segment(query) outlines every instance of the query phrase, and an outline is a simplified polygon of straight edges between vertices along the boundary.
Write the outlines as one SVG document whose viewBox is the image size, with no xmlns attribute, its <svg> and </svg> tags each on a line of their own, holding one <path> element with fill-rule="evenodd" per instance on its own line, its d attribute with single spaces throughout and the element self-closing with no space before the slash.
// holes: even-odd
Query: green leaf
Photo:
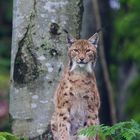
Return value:
<svg viewBox="0 0 140 140">
<path fill-rule="evenodd" d="M 14 134 L 8 133 L 8 132 L 0 132 L 0 138 L 2 137 L 2 138 L 4 138 L 4 139 L 2 139 L 2 140 L 19 140 L 20 139 L 13 135 Z M 0 140 L 1 140 L 1 139 Z"/>
<path fill-rule="evenodd" d="M 0 140 L 6 140 L 6 138 L 2 136 L 0 136 Z"/>
</svg>

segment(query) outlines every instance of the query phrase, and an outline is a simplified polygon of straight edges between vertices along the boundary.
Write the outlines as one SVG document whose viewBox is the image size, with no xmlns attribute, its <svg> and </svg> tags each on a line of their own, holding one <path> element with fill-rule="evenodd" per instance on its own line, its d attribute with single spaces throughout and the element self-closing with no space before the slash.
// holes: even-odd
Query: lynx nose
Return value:
<svg viewBox="0 0 140 140">
<path fill-rule="evenodd" d="M 83 62 L 84 58 L 80 58 L 80 61 Z"/>
</svg>

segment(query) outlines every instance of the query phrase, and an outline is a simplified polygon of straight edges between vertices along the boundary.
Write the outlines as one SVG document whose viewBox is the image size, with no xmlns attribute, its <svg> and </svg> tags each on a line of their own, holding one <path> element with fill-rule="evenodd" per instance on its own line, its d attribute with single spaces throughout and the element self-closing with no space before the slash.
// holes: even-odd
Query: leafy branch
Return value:
<svg viewBox="0 0 140 140">
<path fill-rule="evenodd" d="M 110 138 L 112 140 L 133 140 L 131 139 L 140 137 L 140 127 L 138 123 L 136 121 L 132 120 L 130 121 L 122 122 L 115 124 L 112 126 L 99 125 L 91 126 L 87 128 L 81 129 L 80 134 L 81 135 L 83 135 L 89 137 L 95 137 L 97 135 L 99 136 L 101 140 L 107 140 L 105 139 Z"/>
</svg>

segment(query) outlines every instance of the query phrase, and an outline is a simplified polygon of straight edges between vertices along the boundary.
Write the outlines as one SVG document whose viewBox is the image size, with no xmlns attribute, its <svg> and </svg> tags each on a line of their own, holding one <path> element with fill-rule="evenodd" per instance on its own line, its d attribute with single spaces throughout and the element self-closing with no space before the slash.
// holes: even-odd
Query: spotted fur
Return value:
<svg viewBox="0 0 140 140">
<path fill-rule="evenodd" d="M 51 123 L 51 127 L 53 134 L 54 140 L 97 140 L 97 136 L 96 138 L 88 138 L 84 136 L 79 136 L 78 133 L 81 128 L 84 128 L 92 125 L 99 124 L 99 119 L 98 114 L 100 106 L 100 99 L 96 83 L 96 79 L 94 73 L 94 69 L 96 61 L 97 55 L 97 48 L 98 38 L 99 38 L 97 33 L 95 33 L 91 38 L 87 40 L 81 39 L 79 40 L 68 38 L 71 45 L 68 49 L 69 64 L 66 68 L 64 72 L 61 80 L 59 83 L 55 93 L 55 111 L 52 118 Z"/>
</svg>

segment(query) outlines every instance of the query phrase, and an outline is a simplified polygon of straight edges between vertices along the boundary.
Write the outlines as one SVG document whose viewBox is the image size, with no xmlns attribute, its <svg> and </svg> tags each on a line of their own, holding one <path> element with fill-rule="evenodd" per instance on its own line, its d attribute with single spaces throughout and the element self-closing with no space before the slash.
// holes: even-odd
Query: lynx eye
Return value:
<svg viewBox="0 0 140 140">
<path fill-rule="evenodd" d="M 86 52 L 90 52 L 90 49 L 87 49 Z"/>
<path fill-rule="evenodd" d="M 73 49 L 73 51 L 78 52 L 78 49 Z"/>
</svg>

